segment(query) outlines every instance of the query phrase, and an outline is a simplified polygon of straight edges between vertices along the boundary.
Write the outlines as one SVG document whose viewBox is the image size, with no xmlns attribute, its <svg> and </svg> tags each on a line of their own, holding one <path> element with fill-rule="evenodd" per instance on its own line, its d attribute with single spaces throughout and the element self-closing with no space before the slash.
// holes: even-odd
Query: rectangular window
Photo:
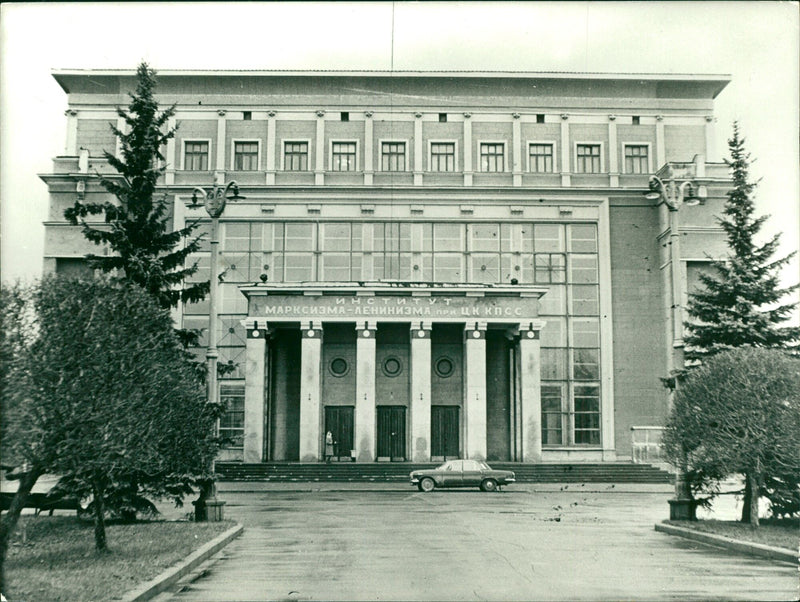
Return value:
<svg viewBox="0 0 800 602">
<path fill-rule="evenodd" d="M 578 144 L 576 154 L 576 173 L 601 173 L 601 145 L 597 144 Z"/>
<path fill-rule="evenodd" d="M 505 171 L 504 158 L 504 143 L 480 143 L 480 157 L 481 171 L 486 172 L 501 172 Z"/>
<path fill-rule="evenodd" d="M 649 174 L 648 145 L 625 145 L 624 151 L 625 155 L 625 173 L 632 174 Z"/>
<path fill-rule="evenodd" d="M 184 144 L 184 169 L 191 171 L 207 171 L 209 163 L 209 142 L 187 141 Z"/>
<path fill-rule="evenodd" d="M 430 171 L 437 172 L 455 172 L 455 143 L 449 142 L 438 142 L 436 143 L 431 143 L 431 160 Z"/>
<path fill-rule="evenodd" d="M 332 171 L 346 172 L 347 171 L 356 171 L 356 142 L 332 142 Z"/>
<path fill-rule="evenodd" d="M 341 112 L 340 115 L 340 120 L 343 122 L 349 122 L 349 112 Z"/>
<path fill-rule="evenodd" d="M 447 122 L 447 113 L 439 113 L 438 118 L 440 123 L 441 122 Z"/>
<path fill-rule="evenodd" d="M 252 120 L 252 112 L 250 111 L 243 111 L 243 120 Z"/>
<path fill-rule="evenodd" d="M 543 114 L 537 114 L 536 117 L 536 123 L 545 123 L 545 115 Z"/>
<path fill-rule="evenodd" d="M 406 146 L 405 142 L 382 142 L 381 146 L 382 164 L 381 169 L 384 171 L 405 171 L 406 167 Z"/>
<path fill-rule="evenodd" d="M 534 281 L 537 283 L 561 283 L 565 282 L 566 268 L 566 260 L 564 254 L 558 253 L 538 253 L 534 255 Z"/>
<path fill-rule="evenodd" d="M 288 141 L 284 143 L 284 171 L 308 171 L 308 142 L 296 142 Z"/>
<path fill-rule="evenodd" d="M 576 445 L 600 445 L 600 396 L 599 385 L 576 385 L 574 387 L 574 441 Z"/>
<path fill-rule="evenodd" d="M 223 445 L 228 447 L 239 448 L 243 447 L 244 431 L 244 395 L 245 389 L 244 385 L 220 384 L 220 400 L 226 407 L 226 413 L 220 418 L 219 425 L 219 436 L 223 441 Z"/>
<path fill-rule="evenodd" d="M 553 144 L 530 143 L 529 148 L 530 171 L 536 173 L 549 173 L 553 172 Z"/>
<path fill-rule="evenodd" d="M 253 171 L 258 170 L 258 164 L 259 146 L 257 142 L 234 142 L 234 171 Z"/>
</svg>

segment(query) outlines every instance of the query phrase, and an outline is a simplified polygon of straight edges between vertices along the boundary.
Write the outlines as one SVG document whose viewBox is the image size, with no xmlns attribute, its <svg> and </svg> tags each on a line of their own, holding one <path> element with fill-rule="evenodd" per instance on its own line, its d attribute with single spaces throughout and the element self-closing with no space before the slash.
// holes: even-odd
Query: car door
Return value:
<svg viewBox="0 0 800 602">
<path fill-rule="evenodd" d="M 472 460 L 463 460 L 463 468 L 462 477 L 464 486 L 479 486 L 482 480 L 482 473 L 480 464 L 476 461 Z"/>
<path fill-rule="evenodd" d="M 457 487 L 462 486 L 463 482 L 462 471 L 463 460 L 454 460 L 447 462 L 444 466 L 442 482 L 444 487 Z"/>
</svg>

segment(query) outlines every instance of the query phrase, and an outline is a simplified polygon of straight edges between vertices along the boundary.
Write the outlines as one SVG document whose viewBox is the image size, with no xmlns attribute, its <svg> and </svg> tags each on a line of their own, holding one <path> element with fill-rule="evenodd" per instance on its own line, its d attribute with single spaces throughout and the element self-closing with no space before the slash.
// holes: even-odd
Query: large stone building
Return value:
<svg viewBox="0 0 800 602">
<path fill-rule="evenodd" d="M 686 293 L 707 260 L 724 252 L 724 238 L 715 221 L 730 182 L 725 164 L 705 163 L 714 136 L 713 100 L 729 81 L 726 76 L 561 73 L 160 71 L 158 97 L 161 107 L 176 103 L 177 134 L 165 149 L 166 171 L 161 188 L 173 201 L 175 227 L 197 219 L 209 227 L 206 211 L 191 204 L 193 189 L 236 180 L 244 199 L 228 205 L 220 221 L 219 357 L 237 366 L 220 384 L 230 408 L 219 429 L 233 440 L 224 456 L 249 462 L 320 459 L 326 431 L 333 431 L 338 458 L 363 462 L 461 457 L 527 462 L 612 460 L 631 457 L 631 427 L 664 425 L 669 396 L 660 381 L 681 360 L 682 314 Z M 67 71 L 53 74 L 68 96 L 65 154 L 55 158 L 53 172 L 42 176 L 50 189 L 50 213 L 46 227 L 45 271 L 82 270 L 84 253 L 96 252 L 62 216 L 77 196 L 98 200 L 105 194 L 95 174 L 110 172 L 101 152 L 118 148 L 108 124 L 124 125 L 114 113 L 135 87 L 134 71 Z M 175 315 L 186 328 L 208 325 L 208 303 L 183 306 Z M 198 279 L 209 278 L 209 251 L 198 254 Z M 647 198 L 650 176 L 657 173 L 664 188 Z M 680 207 L 680 196 L 704 196 L 700 206 Z"/>
</svg>

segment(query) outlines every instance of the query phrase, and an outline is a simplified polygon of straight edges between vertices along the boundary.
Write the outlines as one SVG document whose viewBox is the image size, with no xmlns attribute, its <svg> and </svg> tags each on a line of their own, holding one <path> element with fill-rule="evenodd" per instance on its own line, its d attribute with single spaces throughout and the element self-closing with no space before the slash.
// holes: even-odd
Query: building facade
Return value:
<svg viewBox="0 0 800 602">
<path fill-rule="evenodd" d="M 664 425 L 669 396 L 660 379 L 681 361 L 682 314 L 686 293 L 710 258 L 724 253 L 725 238 L 715 221 L 730 183 L 726 165 L 705 162 L 714 137 L 713 100 L 728 82 L 727 76 L 428 72 L 200 72 L 160 71 L 158 97 L 161 107 L 176 104 L 176 136 L 165 148 L 166 172 L 160 187 L 172 201 L 175 228 L 194 220 L 209 229 L 207 212 L 192 203 L 193 190 L 235 180 L 244 199 L 229 204 L 220 220 L 219 358 L 236 366 L 219 384 L 229 409 L 219 428 L 232 441 L 222 457 L 247 461 L 316 461 L 322 457 L 326 431 L 334 433 L 336 459 L 362 461 L 427 461 L 455 457 L 524 462 L 616 460 L 631 457 L 631 428 Z M 81 271 L 86 252 L 98 252 L 62 216 L 77 196 L 97 200 L 106 195 L 95 174 L 111 172 L 101 152 L 120 152 L 109 124 L 124 126 L 114 112 L 136 85 L 133 71 L 60 71 L 53 74 L 68 96 L 66 151 L 42 177 L 50 189 L 50 213 L 46 227 L 45 271 Z M 671 192 L 680 181 L 703 189 L 703 204 L 690 208 L 644 197 L 655 173 Z M 175 317 L 186 328 L 208 328 L 208 302 L 181 306 Z M 209 246 L 190 260 L 199 264 L 196 280 L 209 279 Z"/>
</svg>

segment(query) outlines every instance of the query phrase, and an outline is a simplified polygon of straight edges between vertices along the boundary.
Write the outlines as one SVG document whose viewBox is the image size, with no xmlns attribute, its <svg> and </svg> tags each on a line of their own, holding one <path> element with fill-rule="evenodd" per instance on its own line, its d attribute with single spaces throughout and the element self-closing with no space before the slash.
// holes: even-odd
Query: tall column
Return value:
<svg viewBox="0 0 800 602">
<path fill-rule="evenodd" d="M 320 418 L 321 412 L 321 353 L 322 331 L 320 322 L 307 322 L 302 325 L 300 401 L 300 429 L 299 452 L 300 461 L 305 462 L 321 460 Z"/>
<path fill-rule="evenodd" d="M 410 349 L 411 355 L 411 396 L 410 401 L 411 423 L 411 457 L 414 462 L 429 462 L 431 455 L 430 443 L 431 431 L 431 322 L 426 322 L 412 324 Z"/>
<path fill-rule="evenodd" d="M 264 406 L 266 363 L 266 330 L 254 324 L 246 329 L 245 393 L 244 408 L 244 441 L 243 460 L 247 463 L 263 462 L 264 438 Z"/>
<path fill-rule="evenodd" d="M 464 399 L 465 443 L 463 447 L 466 458 L 475 459 L 485 459 L 487 450 L 486 372 L 486 322 L 469 322 L 465 328 L 465 395 Z"/>
<path fill-rule="evenodd" d="M 521 401 L 520 416 L 522 435 L 522 462 L 541 462 L 542 452 L 541 419 L 541 381 L 540 368 L 541 364 L 540 347 L 540 331 L 544 323 L 538 322 L 521 324 L 519 348 L 520 386 Z"/>
<path fill-rule="evenodd" d="M 374 462 L 376 458 L 376 444 L 375 440 L 376 426 L 376 337 L 376 324 L 372 322 L 367 322 L 356 325 L 357 340 L 356 345 L 356 387 L 355 420 L 355 438 L 356 458 L 358 462 Z"/>
</svg>

